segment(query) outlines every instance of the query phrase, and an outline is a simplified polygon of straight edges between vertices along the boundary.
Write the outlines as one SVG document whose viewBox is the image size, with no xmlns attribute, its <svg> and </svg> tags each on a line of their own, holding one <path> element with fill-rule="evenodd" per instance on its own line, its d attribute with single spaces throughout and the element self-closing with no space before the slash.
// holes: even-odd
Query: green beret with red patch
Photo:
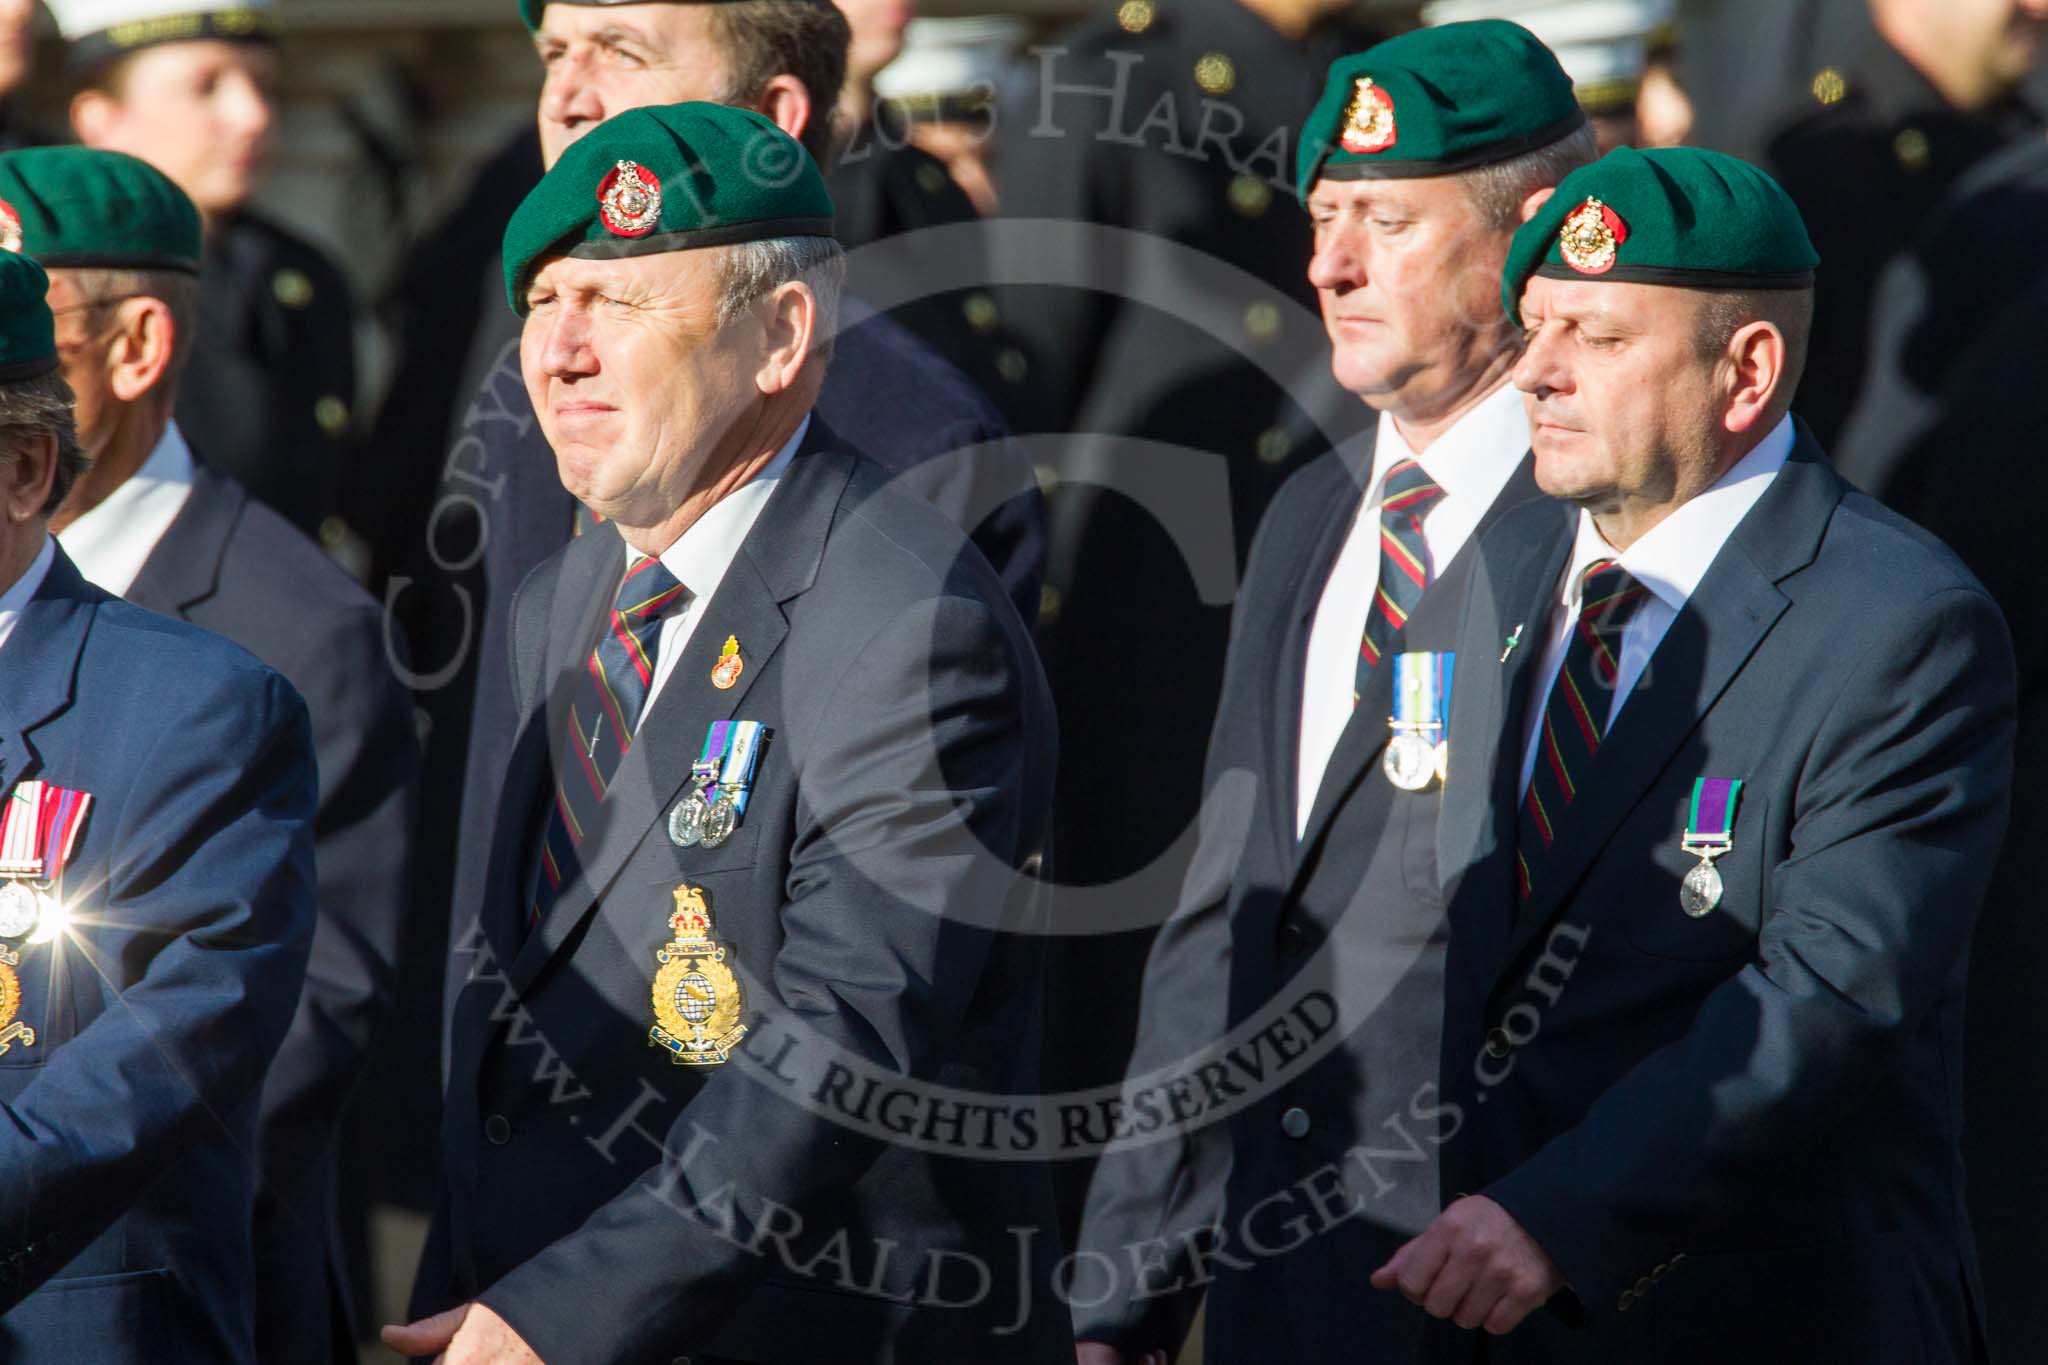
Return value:
<svg viewBox="0 0 2048 1365">
<path fill-rule="evenodd" d="M 1739 158 L 1699 148 L 1618 149 L 1570 174 L 1512 240 L 1503 274 L 1502 303 L 1509 317 L 1520 324 L 1520 297 L 1530 276 L 1725 289 L 1810 289 L 1819 259 L 1791 197 L 1765 172 Z"/>
</svg>

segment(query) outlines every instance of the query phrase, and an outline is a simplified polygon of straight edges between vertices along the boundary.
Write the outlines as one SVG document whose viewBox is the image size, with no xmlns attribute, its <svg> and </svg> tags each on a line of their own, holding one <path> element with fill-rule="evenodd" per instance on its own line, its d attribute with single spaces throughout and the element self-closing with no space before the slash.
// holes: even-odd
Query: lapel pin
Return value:
<svg viewBox="0 0 2048 1365">
<path fill-rule="evenodd" d="M 711 673 L 711 681 L 719 690 L 729 690 L 736 685 L 745 667 L 736 636 L 728 636 L 719 659 Z"/>
<path fill-rule="evenodd" d="M 1518 623 L 1511 634 L 1506 637 L 1503 648 L 1499 657 L 1499 663 L 1505 664 L 1518 645 L 1522 635 L 1524 627 L 1523 623 Z"/>
</svg>

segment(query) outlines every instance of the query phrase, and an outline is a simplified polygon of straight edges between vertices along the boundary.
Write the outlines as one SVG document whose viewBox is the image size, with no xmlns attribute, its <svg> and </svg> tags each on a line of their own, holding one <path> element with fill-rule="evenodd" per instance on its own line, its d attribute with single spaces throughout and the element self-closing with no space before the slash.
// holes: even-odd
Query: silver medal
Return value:
<svg viewBox="0 0 2048 1365">
<path fill-rule="evenodd" d="M 10 880 L 0 885 L 0 938 L 17 939 L 26 936 L 35 928 L 40 916 L 40 898 L 33 889 L 21 881 Z"/>
<path fill-rule="evenodd" d="M 1414 792 L 1425 790 L 1436 777 L 1436 745 L 1424 736 L 1410 731 L 1397 731 L 1390 739 L 1383 753 L 1382 768 L 1389 781 L 1399 789 Z"/>
<path fill-rule="evenodd" d="M 725 843 L 735 831 L 738 819 L 735 805 L 727 794 L 721 793 L 720 797 L 711 806 L 703 821 L 702 843 L 705 848 L 716 848 Z"/>
<path fill-rule="evenodd" d="M 1723 896 L 1724 887 L 1722 878 L 1711 860 L 1703 859 L 1699 864 L 1688 871 L 1683 880 L 1680 892 L 1681 907 L 1689 917 L 1703 918 L 1717 907 Z"/>
<path fill-rule="evenodd" d="M 699 843 L 703 838 L 709 806 L 701 787 L 690 793 L 671 810 L 668 823 L 669 837 L 677 847 L 690 847 Z"/>
</svg>

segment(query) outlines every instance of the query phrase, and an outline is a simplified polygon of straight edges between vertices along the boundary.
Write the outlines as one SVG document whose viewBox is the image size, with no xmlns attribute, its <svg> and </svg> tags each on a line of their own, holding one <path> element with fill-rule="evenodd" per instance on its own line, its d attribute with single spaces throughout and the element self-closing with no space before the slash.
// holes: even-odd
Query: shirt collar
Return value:
<svg viewBox="0 0 2048 1365">
<path fill-rule="evenodd" d="M 58 537 L 83 576 L 110 592 L 125 594 L 141 571 L 143 565 L 182 508 L 194 478 L 194 458 L 176 422 L 169 422 L 146 461 L 105 499 L 67 525 Z"/>
<path fill-rule="evenodd" d="M 712 506 L 659 557 L 663 566 L 688 590 L 692 600 L 707 600 L 714 594 L 779 481 L 787 471 L 812 422 L 809 414 L 761 472 Z M 635 551 L 629 555 L 629 566 L 644 557 Z"/>
<path fill-rule="evenodd" d="M 1370 504 L 1378 505 L 1388 471 L 1399 461 L 1413 458 L 1450 499 L 1490 507 L 1529 451 L 1529 427 L 1522 395 L 1511 383 L 1503 383 L 1419 454 L 1411 450 L 1390 413 L 1380 411 L 1373 464 Z"/>
<path fill-rule="evenodd" d="M 1789 415 L 1705 491 L 1681 505 L 1618 556 L 1597 529 L 1590 513 L 1582 509 L 1563 596 L 1568 608 L 1578 603 L 1584 570 L 1598 560 L 1618 558 L 1624 569 L 1674 612 L 1682 609 L 1710 568 L 1728 538 L 1761 497 L 1789 457 L 1794 445 L 1794 430 Z"/>
</svg>

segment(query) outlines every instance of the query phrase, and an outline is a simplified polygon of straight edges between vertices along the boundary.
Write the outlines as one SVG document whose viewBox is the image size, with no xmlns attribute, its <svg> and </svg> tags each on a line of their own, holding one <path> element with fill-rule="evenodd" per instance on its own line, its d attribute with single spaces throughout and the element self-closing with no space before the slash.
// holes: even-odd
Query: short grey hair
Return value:
<svg viewBox="0 0 2048 1365">
<path fill-rule="evenodd" d="M 28 442 L 45 435 L 54 439 L 57 454 L 55 475 L 50 494 L 41 512 L 45 518 L 55 513 L 88 464 L 76 433 L 73 393 L 60 372 L 54 370 L 28 379 L 0 382 L 0 463 L 13 463 Z"/>
<path fill-rule="evenodd" d="M 162 302 L 171 314 L 175 337 L 172 358 L 155 392 L 173 397 L 197 341 L 201 284 L 196 274 L 181 271 L 94 267 L 67 269 L 81 295 L 99 306 L 102 312 L 132 297 L 148 297 Z"/>
<path fill-rule="evenodd" d="M 1485 166 L 1460 174 L 1477 217 L 1488 230 L 1510 231 L 1521 223 L 1521 204 L 1533 191 L 1555 187 L 1571 172 L 1597 159 L 1597 138 L 1590 121 L 1556 141 L 1504 161 Z"/>
<path fill-rule="evenodd" d="M 1788 409 L 1808 361 L 1815 304 L 1815 292 L 1809 288 L 1773 290 L 1717 289 L 1697 290 L 1701 300 L 1696 318 L 1695 353 L 1702 360 L 1714 360 L 1724 353 L 1738 330 L 1756 321 L 1773 324 L 1785 338 L 1786 356 L 1784 370 L 1772 399 L 1771 412 L 1778 416 Z"/>
<path fill-rule="evenodd" d="M 793 236 L 745 242 L 728 247 L 724 282 L 718 304 L 718 320 L 721 326 L 732 323 L 760 299 L 785 282 L 800 281 L 809 286 L 818 304 L 812 355 L 829 362 L 838 327 L 839 307 L 846 276 L 846 255 L 836 239 L 819 236 Z"/>
</svg>

